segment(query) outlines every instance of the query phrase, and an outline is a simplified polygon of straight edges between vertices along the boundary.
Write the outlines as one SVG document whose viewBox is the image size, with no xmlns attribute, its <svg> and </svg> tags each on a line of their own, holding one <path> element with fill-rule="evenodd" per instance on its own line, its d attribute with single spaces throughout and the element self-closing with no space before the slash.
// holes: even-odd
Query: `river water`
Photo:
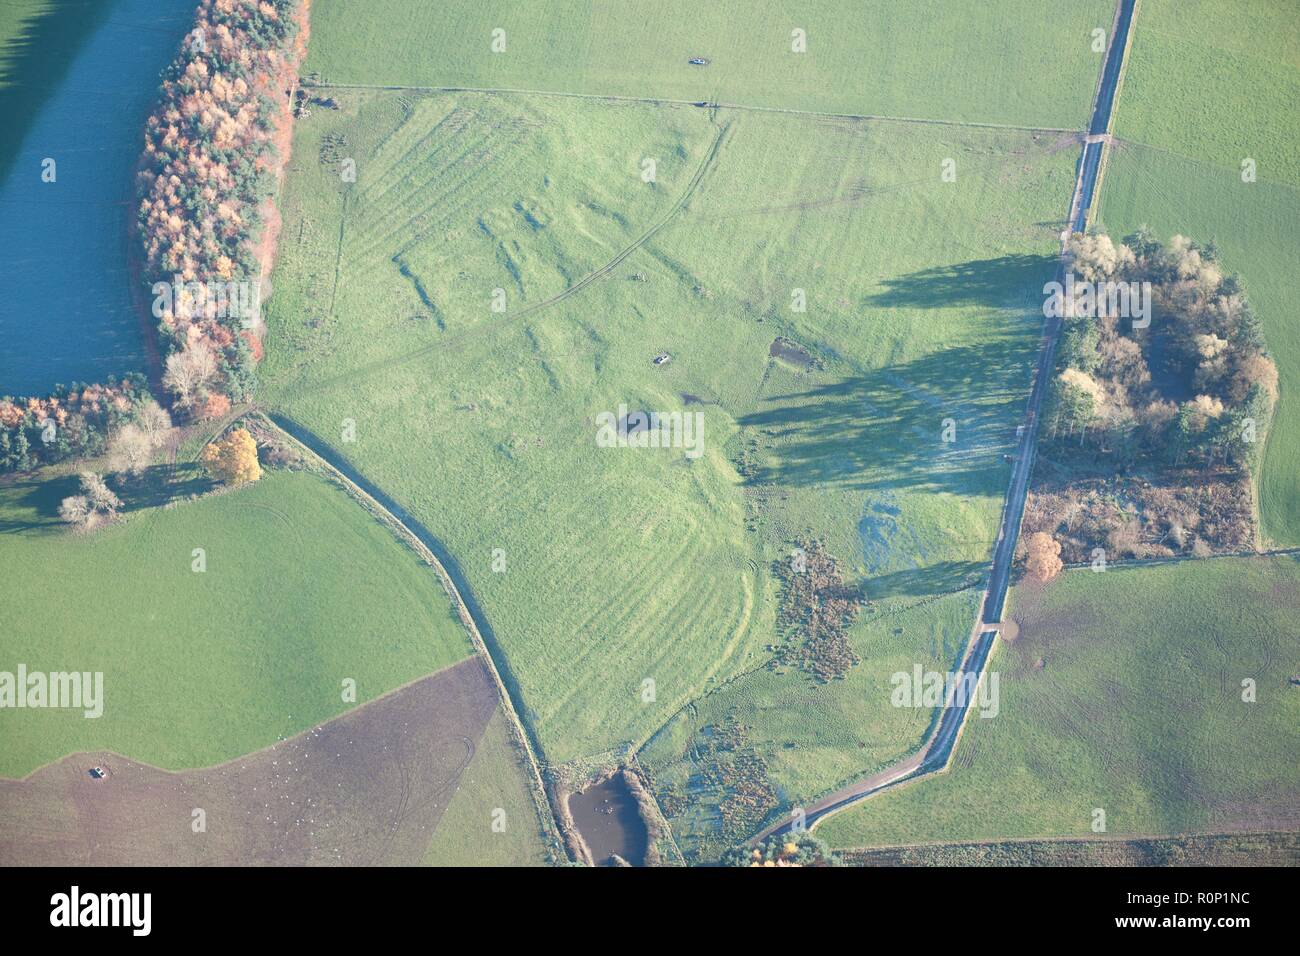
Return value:
<svg viewBox="0 0 1300 956">
<path fill-rule="evenodd" d="M 107 375 L 146 370 L 140 327 L 133 307 L 127 262 L 130 227 L 135 215 L 133 175 L 143 144 L 143 126 L 156 100 L 160 72 L 175 54 L 194 20 L 195 0 L 97 0 L 110 7 L 94 30 L 79 44 L 51 90 L 20 74 L 10 80 L 42 104 L 25 129 L 4 129 L 2 136 L 22 136 L 11 165 L 0 173 L 0 395 L 43 394 L 59 383 L 102 381 Z M 43 181 L 47 158 L 54 161 L 54 181 Z M 55 0 L 53 9 L 74 10 L 77 5 Z M 52 55 L 69 56 L 66 45 Z"/>
</svg>

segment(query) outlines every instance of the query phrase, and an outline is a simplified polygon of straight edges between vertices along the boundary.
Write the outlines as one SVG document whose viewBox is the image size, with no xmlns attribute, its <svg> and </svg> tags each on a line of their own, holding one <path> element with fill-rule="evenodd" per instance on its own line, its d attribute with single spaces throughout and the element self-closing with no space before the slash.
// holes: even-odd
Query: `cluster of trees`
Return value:
<svg viewBox="0 0 1300 956">
<path fill-rule="evenodd" d="M 257 330 L 243 311 L 214 308 L 214 299 L 192 295 L 192 289 L 258 283 L 260 268 L 255 242 L 260 208 L 279 161 L 273 141 L 290 114 L 280 88 L 293 75 L 302 47 L 296 41 L 301 0 L 200 0 L 194 27 L 163 77 L 158 108 L 148 122 L 138 183 L 139 221 L 145 282 L 151 287 L 165 286 L 177 292 L 156 302 L 166 359 L 163 383 L 186 416 L 218 418 L 230 412 L 231 399 L 244 399 L 253 385 L 253 369 L 262 352 Z M 49 398 L 0 398 L 0 472 L 25 471 L 71 459 L 106 457 L 112 471 L 140 475 L 172 428 L 171 418 L 152 398 L 141 375 L 132 375 L 100 385 L 59 386 Z M 67 505 L 68 520 L 90 525 L 116 512 L 88 492 Z M 254 443 L 251 464 L 238 448 L 212 467 L 231 470 L 225 479 L 239 483 L 259 477 Z"/>
<path fill-rule="evenodd" d="M 1180 235 L 1163 244 L 1145 227 L 1116 245 L 1108 236 L 1074 236 L 1067 251 L 1067 269 L 1085 281 L 1095 283 L 1150 283 L 1151 299 L 1149 322 L 1106 313 L 1106 302 L 1092 315 L 1065 315 L 1055 379 L 1045 422 L 1048 441 L 1088 448 L 1124 467 L 1142 463 L 1217 466 L 1247 470 L 1253 466 L 1277 397 L 1277 369 L 1265 350 L 1261 326 L 1236 275 L 1223 273 L 1215 244 L 1201 245 Z"/>
<path fill-rule="evenodd" d="M 129 488 L 128 480 L 143 473 L 153 460 L 156 451 L 166 443 L 173 434 L 173 427 L 169 414 L 150 398 L 137 407 L 132 417 L 118 425 L 112 432 L 106 444 L 105 461 L 119 488 Z M 255 439 L 246 428 L 236 428 L 204 448 L 199 459 L 212 478 L 236 486 L 259 480 L 262 474 Z M 86 471 L 80 475 L 82 493 L 64 498 L 59 509 L 60 518 L 79 529 L 88 530 L 116 517 L 123 501 L 110 489 L 102 474 Z"/>
<path fill-rule="evenodd" d="M 721 865 L 733 867 L 779 867 L 842 866 L 842 860 L 829 846 L 808 831 L 772 835 L 757 846 L 744 845 L 732 848 L 722 858 Z"/>
<path fill-rule="evenodd" d="M 221 360 L 214 348 L 200 338 L 188 344 L 184 349 L 172 352 L 166 359 L 162 383 L 172 393 L 177 406 L 196 418 L 220 418 L 231 410 L 231 400 L 224 392 L 217 390 L 222 382 L 229 379 L 222 373 Z"/>
<path fill-rule="evenodd" d="M 1096 478 L 1038 485 L 1028 496 L 1019 549 L 1028 560 L 1036 531 L 1052 535 L 1061 547 L 1060 560 L 1069 563 L 1094 562 L 1097 548 L 1103 548 L 1106 560 L 1155 558 L 1249 551 L 1255 546 L 1253 504 L 1250 483 L 1244 475 L 1229 473 L 1181 474 L 1164 476 L 1174 480 L 1153 482 L 1144 476 Z"/>
<path fill-rule="evenodd" d="M 0 398 L 0 472 L 24 471 L 72 459 L 97 457 L 105 452 L 114 433 L 121 425 L 134 419 L 147 404 L 157 408 L 147 390 L 142 376 L 133 373 L 120 381 L 110 378 L 107 384 L 58 386 L 52 396 L 41 398 Z"/>
<path fill-rule="evenodd" d="M 281 87 L 296 69 L 298 0 L 201 0 L 194 27 L 177 58 L 164 70 L 159 106 L 147 123 L 145 150 L 138 181 L 139 219 L 145 282 L 184 288 L 197 282 L 203 288 L 231 283 L 257 284 L 261 275 L 255 239 L 260 226 L 259 206 L 278 162 L 273 138 L 288 120 L 288 104 Z M 262 347 L 248 315 L 216 314 L 207 302 L 200 308 L 185 293 L 158 306 L 161 339 L 168 354 L 164 384 L 175 394 L 177 406 L 194 415 L 221 414 L 222 403 L 247 397 Z"/>
<path fill-rule="evenodd" d="M 106 450 L 109 467 L 113 472 L 136 476 L 140 476 L 153 460 L 156 451 L 169 440 L 174 430 L 169 414 L 150 397 L 138 406 L 132 419 L 122 424 L 111 433 Z"/>
<path fill-rule="evenodd" d="M 103 452 L 109 470 L 117 475 L 119 486 L 126 477 L 141 475 L 153 460 L 156 451 L 167 442 L 173 433 L 171 418 L 151 397 L 147 397 L 135 406 L 129 418 L 122 419 L 110 430 Z M 85 471 L 80 476 L 81 494 L 65 497 L 59 508 L 60 518 L 80 529 L 89 530 L 115 517 L 123 502 L 109 487 L 104 477 L 97 472 Z"/>
</svg>

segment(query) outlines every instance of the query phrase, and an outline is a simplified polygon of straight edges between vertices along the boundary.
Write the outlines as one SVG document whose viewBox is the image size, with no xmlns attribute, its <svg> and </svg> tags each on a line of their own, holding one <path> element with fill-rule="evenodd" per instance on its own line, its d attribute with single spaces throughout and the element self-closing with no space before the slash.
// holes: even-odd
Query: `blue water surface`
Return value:
<svg viewBox="0 0 1300 956">
<path fill-rule="evenodd" d="M 81 45 L 58 87 L 51 92 L 24 136 L 17 156 L 0 183 L 0 395 L 45 394 L 57 383 L 102 381 L 109 375 L 146 370 L 139 322 L 133 306 L 127 268 L 130 227 L 134 219 L 134 171 L 143 146 L 143 126 L 156 101 L 160 75 L 191 28 L 197 4 L 192 0 L 103 0 L 113 5 L 103 24 Z M 42 182 L 42 162 L 48 157 L 56 162 L 56 181 Z"/>
</svg>

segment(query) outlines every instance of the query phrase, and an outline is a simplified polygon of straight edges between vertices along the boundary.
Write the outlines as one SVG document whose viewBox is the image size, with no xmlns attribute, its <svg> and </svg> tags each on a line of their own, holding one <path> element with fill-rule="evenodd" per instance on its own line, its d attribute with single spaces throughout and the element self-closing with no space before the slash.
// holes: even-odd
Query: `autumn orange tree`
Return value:
<svg viewBox="0 0 1300 956">
<path fill-rule="evenodd" d="M 231 485 L 239 485 L 258 480 L 261 476 L 261 469 L 258 460 L 256 443 L 251 434 L 245 428 L 238 428 L 204 448 L 201 457 L 202 463 L 212 477 Z"/>
<path fill-rule="evenodd" d="M 154 308 L 167 352 L 168 384 L 186 412 L 201 412 L 210 391 L 240 400 L 247 394 L 261 349 L 257 316 L 248 314 L 249 302 L 232 309 L 221 290 L 259 285 L 262 272 L 259 241 L 264 217 L 259 207 L 286 156 L 276 148 L 277 137 L 287 134 L 292 115 L 284 91 L 293 81 L 306 43 L 299 34 L 306 0 L 198 0 L 194 24 L 172 63 L 163 72 L 158 104 L 146 124 L 137 193 L 137 223 L 144 278 L 155 294 Z"/>
<path fill-rule="evenodd" d="M 1060 556 L 1062 545 L 1045 532 L 1036 532 L 1029 537 L 1027 543 L 1028 555 L 1026 561 L 1026 570 L 1030 576 L 1041 582 L 1045 582 L 1055 577 L 1064 568 Z"/>
<path fill-rule="evenodd" d="M 230 398 L 219 392 L 211 392 L 202 408 L 200 417 L 210 419 L 219 419 L 228 414 L 231 408 Z"/>
</svg>

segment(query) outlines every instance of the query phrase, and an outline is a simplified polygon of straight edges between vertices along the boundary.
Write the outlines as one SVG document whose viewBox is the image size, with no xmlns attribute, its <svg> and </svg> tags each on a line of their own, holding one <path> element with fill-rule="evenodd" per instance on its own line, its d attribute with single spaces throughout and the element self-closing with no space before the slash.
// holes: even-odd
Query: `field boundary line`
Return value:
<svg viewBox="0 0 1300 956">
<path fill-rule="evenodd" d="M 170 768 L 135 758 L 110 747 L 86 749 L 67 752 L 40 765 L 21 777 L 10 777 L 0 773 L 0 781 L 25 782 L 42 770 L 82 754 L 109 754 L 161 773 L 172 775 L 207 771 L 263 754 L 281 745 L 309 735 L 328 724 L 361 711 L 419 683 L 462 665 L 474 657 L 471 655 L 410 680 L 350 709 L 315 723 L 310 727 L 250 751 L 206 765 Z"/>
<path fill-rule="evenodd" d="M 717 101 L 697 101 L 668 97 L 654 97 L 506 87 L 500 88 L 455 85 L 445 86 L 345 83 L 305 80 L 303 88 L 385 92 L 472 93 L 490 95 L 517 95 L 550 96 L 620 103 L 701 107 L 838 119 L 979 128 L 994 130 L 1069 133 L 1080 132 L 1076 129 L 1053 127 L 878 114 L 861 114 L 745 104 Z"/>
<path fill-rule="evenodd" d="M 1189 554 L 1107 561 L 1106 569 L 1119 568 L 1138 568 L 1223 559 L 1261 559 L 1300 555 L 1300 546 L 1242 551 L 1222 552 L 1201 556 Z M 1090 561 L 1068 563 L 1063 568 L 1068 571 L 1090 570 L 1092 566 Z"/>
<path fill-rule="evenodd" d="M 1160 153 L 1180 160 L 1194 166 L 1204 167 L 1217 171 L 1237 175 L 1241 172 L 1238 167 L 1227 165 L 1202 157 L 1194 156 L 1180 151 L 1171 147 L 1152 144 L 1141 140 L 1112 135 L 1111 139 L 1113 147 L 1122 151 L 1129 148 Z M 1300 185 L 1279 179 L 1257 175 L 1256 182 L 1293 193 L 1300 194 Z"/>
<path fill-rule="evenodd" d="M 911 843 L 868 845 L 840 848 L 840 852 L 875 852 L 897 850 L 977 846 L 981 847 L 1038 843 L 1121 844 L 1144 840 L 1165 840 L 1189 838 L 1238 837 L 1259 836 L 1296 836 L 1300 831 L 1292 829 L 1267 828 L 1258 830 L 1220 831 L 1193 831 L 1178 833 L 1152 834 L 1110 834 L 1091 836 L 1061 836 L 1017 837 L 982 840 L 942 840 Z"/>
<path fill-rule="evenodd" d="M 552 842 L 552 850 L 563 845 L 548 801 L 538 758 L 529 735 L 523 725 L 513 701 L 482 635 L 459 590 L 444 565 L 418 535 L 394 513 L 317 451 L 258 409 L 248 413 L 269 431 L 289 442 L 340 483 L 354 497 L 402 538 L 436 573 L 445 591 L 451 599 L 475 650 L 487 668 L 496 687 L 501 707 L 511 728 L 511 733 L 526 756 L 535 811 L 546 835 Z"/>
</svg>

